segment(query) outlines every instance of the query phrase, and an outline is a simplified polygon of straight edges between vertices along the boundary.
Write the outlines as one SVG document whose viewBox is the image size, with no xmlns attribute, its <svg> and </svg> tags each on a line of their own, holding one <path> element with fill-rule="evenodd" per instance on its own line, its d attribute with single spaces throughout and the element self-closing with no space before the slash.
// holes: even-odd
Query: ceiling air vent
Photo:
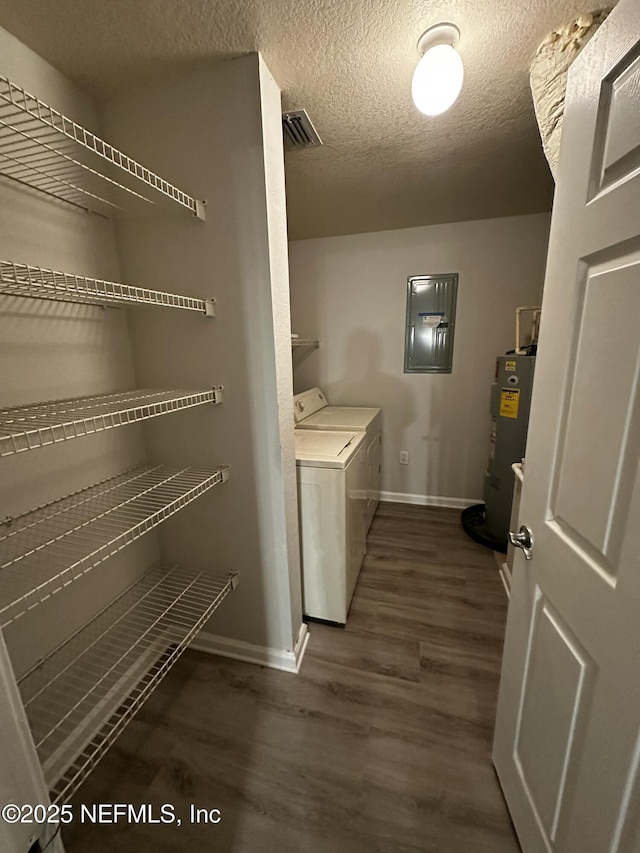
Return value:
<svg viewBox="0 0 640 853">
<path fill-rule="evenodd" d="M 300 149 L 322 145 L 322 142 L 305 109 L 283 112 L 282 119 L 285 144 L 288 149 Z"/>
</svg>

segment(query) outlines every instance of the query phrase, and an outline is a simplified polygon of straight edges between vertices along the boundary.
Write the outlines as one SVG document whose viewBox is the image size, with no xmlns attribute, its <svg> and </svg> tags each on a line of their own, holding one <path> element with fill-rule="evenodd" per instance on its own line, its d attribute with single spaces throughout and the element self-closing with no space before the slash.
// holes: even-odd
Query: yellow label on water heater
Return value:
<svg viewBox="0 0 640 853">
<path fill-rule="evenodd" d="M 500 405 L 500 409 L 499 413 L 501 417 L 505 417 L 515 419 L 519 418 L 518 417 L 520 389 L 513 389 L 503 388 L 501 392 Z"/>
<path fill-rule="evenodd" d="M 510 372 L 514 372 L 515 371 L 517 366 L 517 362 L 514 360 L 508 360 L 506 361 L 505 362 L 505 370 Z"/>
</svg>

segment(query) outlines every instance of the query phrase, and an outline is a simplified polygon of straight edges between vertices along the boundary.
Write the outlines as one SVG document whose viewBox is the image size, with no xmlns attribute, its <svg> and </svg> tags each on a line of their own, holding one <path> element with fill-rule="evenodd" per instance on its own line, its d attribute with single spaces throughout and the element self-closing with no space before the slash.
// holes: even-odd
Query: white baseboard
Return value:
<svg viewBox="0 0 640 853">
<path fill-rule="evenodd" d="M 416 505 L 440 507 L 462 509 L 479 503 L 483 503 L 482 499 L 472 499 L 447 497 L 380 491 L 380 501 L 404 503 Z"/>
<path fill-rule="evenodd" d="M 243 661 L 284 671 L 296 673 L 299 671 L 309 638 L 307 626 L 304 622 L 299 631 L 293 652 L 254 645 L 241 641 L 201 631 L 190 647 L 199 651 L 224 657 Z"/>
</svg>

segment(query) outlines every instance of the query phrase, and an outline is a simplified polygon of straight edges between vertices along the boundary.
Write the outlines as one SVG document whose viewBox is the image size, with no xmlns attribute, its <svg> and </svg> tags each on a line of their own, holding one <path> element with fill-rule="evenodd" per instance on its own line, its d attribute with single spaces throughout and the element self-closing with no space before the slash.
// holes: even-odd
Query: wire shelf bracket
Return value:
<svg viewBox="0 0 640 853">
<path fill-rule="evenodd" d="M 194 311 L 209 317 L 215 317 L 215 298 L 202 299 L 115 282 L 92 278 L 0 259 L 0 294 L 46 300 L 115 307 L 130 304 L 140 304 L 167 307 Z"/>
<path fill-rule="evenodd" d="M 320 344 L 319 340 L 292 338 L 291 342 L 292 350 L 292 361 L 294 369 L 298 365 L 315 350 L 319 348 Z"/>
<path fill-rule="evenodd" d="M 24 185 L 87 211 L 111 217 L 123 209 L 148 208 L 162 202 L 187 210 L 195 217 L 205 220 L 205 202 L 196 199 L 151 171 L 8 79 L 0 75 L 0 173 Z"/>
<path fill-rule="evenodd" d="M 41 661 L 19 680 L 19 686 L 37 750 L 53 802 L 62 803 L 70 798 L 188 646 L 226 596 L 238 585 L 238 573 L 222 577 L 203 571 L 157 566 L 130 587 L 83 628 Z"/>
<path fill-rule="evenodd" d="M 150 389 L 136 390 L 89 397 L 83 397 L 0 409 L 0 457 L 12 455 L 145 420 L 184 409 L 206 404 L 218 404 L 222 402 L 222 386 L 216 386 L 209 390 L 183 390 L 161 391 Z"/>
<path fill-rule="evenodd" d="M 210 470 L 189 467 L 180 469 L 143 465 L 3 522 L 0 535 L 0 627 L 5 627 L 133 542 L 215 486 L 229 479 L 229 467 L 223 466 Z"/>
</svg>

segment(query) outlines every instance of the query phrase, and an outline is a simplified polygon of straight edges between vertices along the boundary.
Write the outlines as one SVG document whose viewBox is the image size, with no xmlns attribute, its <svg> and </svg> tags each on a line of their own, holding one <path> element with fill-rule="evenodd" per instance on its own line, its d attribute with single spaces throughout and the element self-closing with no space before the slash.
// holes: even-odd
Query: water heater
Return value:
<svg viewBox="0 0 640 853">
<path fill-rule="evenodd" d="M 514 462 L 521 462 L 525 451 L 536 356 L 509 354 L 497 357 L 495 381 L 491 387 L 490 402 L 491 420 L 487 469 L 484 480 L 484 503 L 465 509 L 462 515 L 462 523 L 466 532 L 478 542 L 499 551 L 506 552 L 514 484 L 514 474 L 511 467 Z"/>
<path fill-rule="evenodd" d="M 485 534 L 507 545 L 514 483 L 514 475 L 511 465 L 522 460 L 525 450 L 536 357 L 524 355 L 498 356 L 496 368 L 496 380 L 491 387 L 490 409 L 491 423 L 488 462 L 484 483 L 485 519 Z"/>
</svg>

